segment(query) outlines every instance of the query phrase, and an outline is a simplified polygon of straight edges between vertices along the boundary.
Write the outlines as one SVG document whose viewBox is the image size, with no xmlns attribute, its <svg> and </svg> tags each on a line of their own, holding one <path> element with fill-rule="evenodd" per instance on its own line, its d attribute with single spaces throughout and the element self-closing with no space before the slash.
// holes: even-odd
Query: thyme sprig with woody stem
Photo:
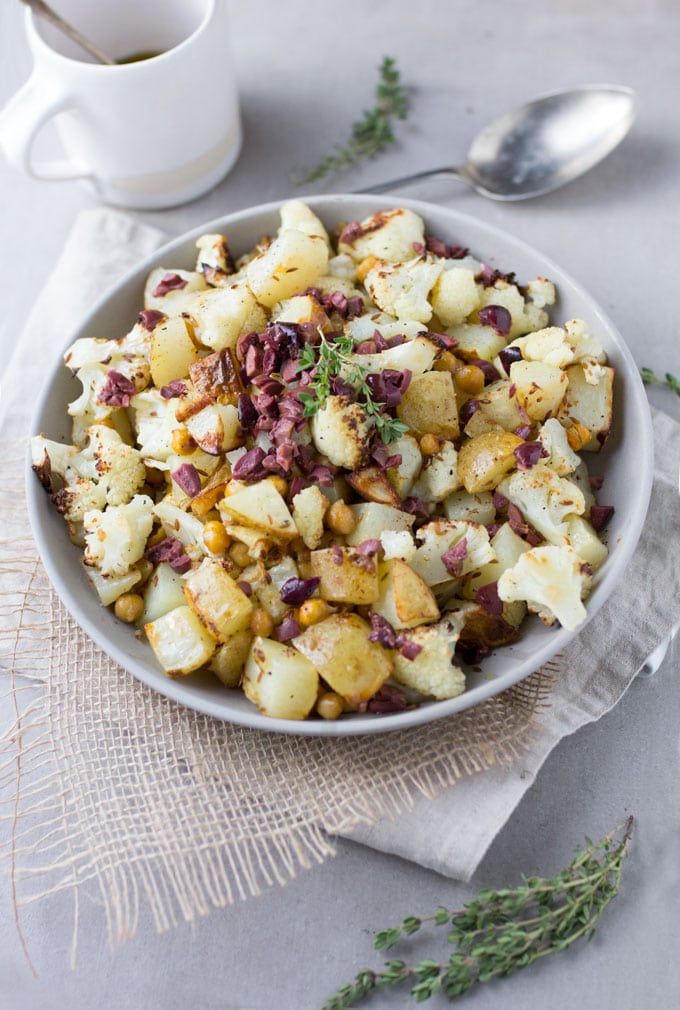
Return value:
<svg viewBox="0 0 680 1010">
<path fill-rule="evenodd" d="M 320 1010 L 345 1010 L 380 988 L 409 982 L 415 1002 L 423 1001 L 439 992 L 452 1000 L 469 990 L 474 984 L 506 976 L 540 958 L 564 949 L 579 938 L 592 936 L 596 921 L 619 889 L 623 858 L 627 855 L 634 819 L 630 817 L 595 844 L 586 838 L 586 846 L 563 871 L 551 878 L 524 878 L 522 885 L 513 889 L 483 890 L 461 910 L 450 911 L 442 907 L 427 917 L 407 916 L 398 927 L 378 931 L 374 938 L 374 948 L 384 951 L 420 930 L 424 925 L 449 926 L 448 941 L 456 948 L 447 961 L 423 959 L 411 966 L 403 960 L 388 960 L 383 971 L 364 969 L 325 1002 Z"/>
<path fill-rule="evenodd" d="M 664 377 L 657 376 L 652 369 L 643 366 L 641 373 L 642 380 L 645 385 L 659 384 L 664 385 L 674 392 L 680 397 L 680 379 L 669 372 L 665 373 Z"/>
<path fill-rule="evenodd" d="M 395 119 L 403 120 L 407 117 L 408 105 L 407 96 L 400 79 L 400 73 L 393 58 L 385 56 L 379 68 L 379 81 L 375 91 L 375 104 L 371 109 L 364 112 L 363 117 L 352 125 L 350 136 L 346 143 L 336 145 L 333 153 L 325 157 L 300 177 L 293 180 L 298 185 L 311 183 L 355 164 L 362 160 L 374 157 L 396 142 L 392 124 Z"/>
<path fill-rule="evenodd" d="M 366 378 L 370 370 L 352 358 L 355 345 L 351 336 L 338 333 L 332 342 L 327 339 L 323 331 L 319 329 L 320 341 L 318 345 L 306 344 L 298 361 L 298 371 L 308 371 L 312 372 L 311 388 L 314 393 L 298 392 L 298 398 L 304 407 L 304 416 L 310 417 L 317 413 L 332 393 L 332 378 L 339 377 L 348 385 L 352 386 L 361 400 L 361 405 L 369 416 L 373 417 L 376 431 L 384 443 L 389 443 L 408 430 L 406 424 L 382 411 L 383 404 L 376 400 Z"/>
</svg>

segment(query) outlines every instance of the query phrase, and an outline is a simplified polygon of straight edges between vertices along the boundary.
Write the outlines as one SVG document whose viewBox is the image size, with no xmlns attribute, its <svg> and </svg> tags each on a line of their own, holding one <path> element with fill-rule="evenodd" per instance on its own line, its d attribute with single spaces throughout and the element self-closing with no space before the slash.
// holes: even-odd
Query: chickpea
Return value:
<svg viewBox="0 0 680 1010">
<path fill-rule="evenodd" d="M 244 482 L 235 479 L 231 479 L 226 485 L 224 491 L 224 497 L 228 497 L 242 490 L 247 486 Z"/>
<path fill-rule="evenodd" d="M 288 483 L 282 476 L 276 475 L 269 479 L 281 496 L 285 497 L 288 491 Z"/>
<path fill-rule="evenodd" d="M 362 282 L 364 281 L 368 272 L 379 264 L 380 260 L 374 256 L 371 255 L 362 260 L 358 265 L 356 269 L 356 275 L 358 280 Z"/>
<path fill-rule="evenodd" d="M 231 538 L 227 533 L 223 523 L 218 520 L 211 520 L 205 523 L 202 536 L 204 544 L 208 551 L 214 554 L 224 554 L 231 543 Z"/>
<path fill-rule="evenodd" d="M 147 542 L 147 547 L 152 547 L 164 540 L 168 535 L 165 530 L 164 526 L 159 526 L 150 536 Z"/>
<path fill-rule="evenodd" d="M 450 351 L 444 349 L 435 361 L 433 366 L 433 370 L 438 371 L 447 371 L 453 373 L 460 367 L 460 360 Z"/>
<path fill-rule="evenodd" d="M 135 623 L 141 618 L 144 608 L 144 599 L 137 593 L 128 592 L 123 594 L 115 600 L 114 611 L 116 617 L 120 620 L 130 624 Z"/>
<path fill-rule="evenodd" d="M 356 528 L 356 520 L 354 515 L 350 508 L 342 499 L 338 499 L 329 508 L 326 514 L 326 524 L 331 531 L 337 534 L 344 535 L 350 534 Z"/>
<path fill-rule="evenodd" d="M 426 433 L 420 440 L 420 449 L 425 456 L 434 456 L 440 451 L 441 447 L 440 439 L 432 433 Z"/>
<path fill-rule="evenodd" d="M 322 693 L 319 697 L 316 704 L 316 711 L 318 715 L 327 720 L 337 720 L 344 711 L 344 700 L 335 692 L 328 691 Z"/>
<path fill-rule="evenodd" d="M 264 609 L 256 609 L 251 612 L 249 626 L 254 635 L 266 638 L 272 634 L 274 627 L 274 623 L 272 618 L 268 611 Z"/>
<path fill-rule="evenodd" d="M 142 558 L 137 562 L 135 566 L 140 573 L 141 577 L 140 584 L 146 582 L 151 576 L 154 570 L 154 566 L 152 562 L 146 558 Z"/>
<path fill-rule="evenodd" d="M 241 568 L 246 568 L 250 563 L 250 554 L 247 546 L 240 542 L 235 542 L 229 549 L 229 557 Z"/>
<path fill-rule="evenodd" d="M 481 392 L 484 387 L 485 381 L 484 372 L 477 365 L 466 364 L 457 369 L 455 373 L 455 381 L 461 391 L 470 395 L 475 395 Z"/>
<path fill-rule="evenodd" d="M 328 604 L 323 599 L 310 599 L 300 604 L 298 621 L 302 627 L 308 627 L 321 621 L 330 616 L 332 611 Z"/>
<path fill-rule="evenodd" d="M 171 445 L 174 452 L 179 455 L 189 455 L 196 449 L 197 445 L 190 433 L 184 428 L 179 428 L 172 431 Z"/>
</svg>

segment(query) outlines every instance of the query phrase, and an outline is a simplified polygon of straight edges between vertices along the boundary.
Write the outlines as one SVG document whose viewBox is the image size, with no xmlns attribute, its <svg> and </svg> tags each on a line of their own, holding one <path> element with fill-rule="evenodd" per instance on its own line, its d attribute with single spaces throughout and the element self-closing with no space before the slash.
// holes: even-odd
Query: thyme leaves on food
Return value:
<svg viewBox="0 0 680 1010">
<path fill-rule="evenodd" d="M 354 341 L 350 335 L 337 334 L 331 342 L 319 329 L 320 341 L 318 345 L 306 344 L 298 361 L 298 371 L 311 371 L 310 392 L 302 391 L 297 394 L 304 407 L 304 416 L 311 417 L 321 408 L 332 393 L 332 380 L 337 377 L 354 389 L 366 413 L 374 419 L 376 432 L 384 443 L 390 443 L 408 430 L 406 424 L 384 412 L 383 405 L 375 397 L 366 379 L 370 371 L 353 357 Z"/>
<path fill-rule="evenodd" d="M 408 982 L 414 1001 L 421 1002 L 439 992 L 453 1000 L 477 984 L 508 975 L 542 957 L 564 949 L 579 938 L 592 936 L 597 920 L 619 889 L 623 859 L 627 855 L 634 819 L 630 817 L 595 844 L 586 838 L 586 845 L 566 868 L 552 878 L 525 877 L 521 885 L 512 889 L 484 889 L 461 910 L 451 911 L 441 907 L 427 917 L 407 916 L 399 926 L 380 930 L 374 935 L 374 948 L 384 951 L 406 939 L 426 925 L 448 927 L 448 942 L 455 948 L 446 961 L 422 959 L 411 965 L 400 959 L 387 961 L 382 971 L 363 969 L 324 1003 L 321 1010 L 344 1010 L 355 1005 L 375 990 Z"/>
</svg>

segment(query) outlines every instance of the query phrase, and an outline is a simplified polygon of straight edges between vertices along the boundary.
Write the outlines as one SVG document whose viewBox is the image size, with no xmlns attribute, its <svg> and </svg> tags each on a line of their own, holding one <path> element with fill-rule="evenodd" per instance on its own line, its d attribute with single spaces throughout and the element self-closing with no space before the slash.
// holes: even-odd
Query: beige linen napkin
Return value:
<svg viewBox="0 0 680 1010">
<path fill-rule="evenodd" d="M 114 943 L 133 933 L 137 917 L 126 889 L 145 893 L 160 929 L 169 927 L 178 912 L 187 919 L 293 875 L 296 867 L 333 853 L 329 834 L 342 834 L 458 878 L 468 879 L 558 740 L 600 717 L 618 701 L 648 654 L 667 636 L 677 620 L 680 585 L 680 515 L 676 504 L 680 426 L 664 414 L 654 413 L 656 472 L 649 518 L 626 578 L 580 637 L 562 655 L 559 676 L 539 672 L 498 699 L 429 728 L 358 740 L 325 741 L 265 734 L 226 725 L 180 708 L 138 684 L 99 652 L 50 596 L 40 565 L 26 557 L 27 546 L 6 533 L 0 548 L 0 570 L 9 602 L 0 611 L 0 668 L 11 660 L 15 721 L 0 732 L 0 779 L 34 729 L 48 730 L 35 744 L 36 798 L 55 785 L 44 767 L 59 761 L 67 797 L 78 799 L 70 816 L 55 814 L 23 848 L 13 848 L 16 860 L 38 854 L 48 832 L 61 833 L 66 854 L 59 865 L 73 869 L 73 880 L 95 878 L 102 889 Z M 54 272 L 38 301 L 6 372 L 0 415 L 5 443 L 26 437 L 34 397 L 83 311 L 128 268 L 157 247 L 165 236 L 117 212 L 98 208 L 79 216 Z M 157 839 L 140 837 L 134 815 L 142 800 L 165 826 L 168 849 L 157 854 Z M 212 862 L 195 871 L 198 849 L 209 850 Z M 36 809 L 20 794 L 17 809 L 28 817 Z M 176 809 L 184 819 L 180 836 L 168 813 Z M 106 836 L 106 816 L 121 829 L 114 839 Z M 18 580 L 14 598 L 7 591 L 12 575 Z M 100 799 L 108 788 L 116 797 L 107 804 Z M 0 806 L 15 801 L 0 791 Z M 249 790 L 235 795 L 244 779 Z"/>
</svg>

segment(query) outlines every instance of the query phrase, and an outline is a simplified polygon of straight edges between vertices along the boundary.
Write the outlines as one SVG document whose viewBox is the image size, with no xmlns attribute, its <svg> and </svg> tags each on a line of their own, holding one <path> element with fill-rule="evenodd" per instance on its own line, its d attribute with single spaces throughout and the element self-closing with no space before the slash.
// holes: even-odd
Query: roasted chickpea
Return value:
<svg viewBox="0 0 680 1010">
<path fill-rule="evenodd" d="M 330 506 L 326 514 L 326 525 L 332 532 L 342 535 L 348 535 L 356 528 L 356 519 L 350 507 L 343 501 L 339 499 Z"/>
<path fill-rule="evenodd" d="M 163 526 L 159 526 L 150 536 L 147 542 L 147 547 L 151 547 L 159 543 L 165 539 L 168 535 L 165 530 Z"/>
<path fill-rule="evenodd" d="M 309 599 L 300 605 L 298 621 L 302 627 L 308 627 L 321 621 L 330 616 L 332 611 L 326 601 L 319 599 Z"/>
<path fill-rule="evenodd" d="M 269 479 L 281 496 L 285 497 L 288 491 L 288 483 L 282 476 L 276 475 Z"/>
<path fill-rule="evenodd" d="M 440 439 L 432 433 L 427 433 L 420 438 L 420 448 L 424 456 L 434 456 L 440 451 L 441 447 Z"/>
<path fill-rule="evenodd" d="M 224 554 L 231 543 L 231 538 L 227 533 L 223 523 L 218 520 L 211 520 L 205 523 L 202 536 L 204 544 L 208 551 L 214 554 Z"/>
<path fill-rule="evenodd" d="M 142 597 L 136 593 L 129 592 L 123 594 L 115 600 L 114 609 L 115 616 L 120 620 L 130 624 L 135 623 L 141 618 L 144 608 L 144 602 Z"/>
<path fill-rule="evenodd" d="M 171 445 L 174 452 L 179 455 L 189 455 L 197 448 L 197 444 L 189 432 L 184 428 L 179 428 L 172 431 Z"/>
<path fill-rule="evenodd" d="M 450 351 L 444 349 L 435 361 L 433 366 L 433 370 L 440 371 L 447 371 L 453 373 L 460 367 L 461 361 Z"/>
<path fill-rule="evenodd" d="M 481 392 L 484 387 L 485 381 L 484 371 L 475 365 L 467 364 L 459 367 L 455 373 L 455 381 L 461 391 L 470 395 L 475 395 Z"/>
<path fill-rule="evenodd" d="M 249 551 L 247 546 L 240 542 L 235 542 L 229 549 L 229 556 L 240 568 L 244 568 L 248 566 L 251 560 Z"/>
<path fill-rule="evenodd" d="M 242 490 L 247 486 L 244 482 L 235 479 L 231 479 L 226 485 L 224 491 L 224 497 L 228 497 Z"/>
<path fill-rule="evenodd" d="M 356 272 L 357 279 L 362 282 L 364 281 L 368 272 L 379 264 L 380 260 L 374 256 L 368 256 L 357 265 Z"/>
<path fill-rule="evenodd" d="M 264 609 L 256 609 L 251 613 L 249 626 L 254 635 L 267 638 L 272 634 L 274 627 L 274 623 L 272 618 L 268 611 Z"/>
<path fill-rule="evenodd" d="M 344 702 L 341 696 L 334 692 L 328 691 L 322 693 L 319 697 L 316 704 L 316 711 L 318 715 L 327 720 L 337 720 L 344 711 Z"/>
</svg>

